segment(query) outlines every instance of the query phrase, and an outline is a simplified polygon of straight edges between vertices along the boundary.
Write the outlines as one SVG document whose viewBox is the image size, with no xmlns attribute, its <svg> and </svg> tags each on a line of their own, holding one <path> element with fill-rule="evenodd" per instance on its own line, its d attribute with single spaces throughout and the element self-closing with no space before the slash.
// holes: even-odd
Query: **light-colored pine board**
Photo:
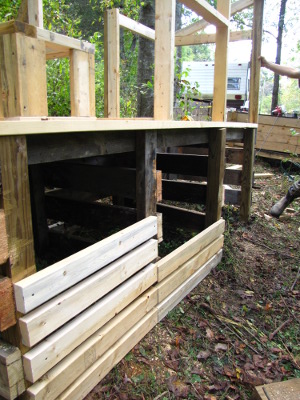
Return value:
<svg viewBox="0 0 300 400">
<path fill-rule="evenodd" d="M 140 23 L 125 16 L 121 14 L 119 16 L 119 21 L 120 27 L 124 28 L 145 38 L 154 41 L 155 39 L 155 31 L 152 29 Z"/>
<path fill-rule="evenodd" d="M 54 48 L 59 51 L 61 48 L 61 46 L 70 49 L 74 49 L 94 54 L 95 50 L 95 45 L 85 41 L 80 40 L 60 34 L 43 29 L 36 27 L 36 37 L 41 40 L 47 42 L 46 45 L 47 46 L 52 44 L 52 48 Z"/>
<path fill-rule="evenodd" d="M 296 378 L 285 381 L 280 382 L 276 382 L 264 385 L 255 387 L 254 392 L 253 400 L 299 400 L 300 396 L 300 378 Z"/>
<path fill-rule="evenodd" d="M 158 254 L 157 240 L 151 239 L 117 260 L 98 272 L 64 292 L 28 314 L 19 319 L 19 324 L 23 341 L 26 346 L 31 347 L 56 330 L 64 324 L 80 313 L 121 284 L 156 258 Z"/>
<path fill-rule="evenodd" d="M 212 121 L 225 121 L 226 119 L 227 84 L 228 50 L 229 34 L 229 29 L 228 25 L 218 26 L 217 25 L 216 38 L 215 59 L 214 76 L 213 108 L 212 109 Z M 225 19 L 230 18 L 230 0 L 225 0 L 217 3 L 217 8 L 220 13 Z"/>
<path fill-rule="evenodd" d="M 175 39 L 175 0 L 164 1 L 156 0 L 155 5 L 155 60 L 154 83 L 154 119 L 159 120 L 171 120 L 173 117 L 174 80 L 174 61 Z"/>
<path fill-rule="evenodd" d="M 19 349 L 1 340 L 0 341 L 0 396 L 2 396 L 6 399 L 12 400 L 16 398 L 25 391 L 25 383 L 22 365 L 21 354 Z"/>
<path fill-rule="evenodd" d="M 156 308 L 151 311 L 129 331 L 111 348 L 96 362 L 72 385 L 63 393 L 56 400 L 76 400 L 83 399 L 107 374 L 151 329 L 155 326 L 158 321 Z"/>
<path fill-rule="evenodd" d="M 227 18 L 226 18 L 218 11 L 213 7 L 209 5 L 209 3 L 205 0 L 180 0 L 181 4 L 182 3 L 196 13 L 201 16 L 208 22 L 216 26 L 228 26 L 229 22 Z"/>
<path fill-rule="evenodd" d="M 36 26 L 40 28 L 43 28 L 43 0 L 28 0 L 27 5 L 28 3 L 28 23 L 31 25 Z"/>
<path fill-rule="evenodd" d="M 85 117 L 90 115 L 90 111 L 89 80 L 89 54 L 78 50 L 71 50 L 70 57 L 70 88 L 71 110 L 71 116 L 81 116 Z"/>
<path fill-rule="evenodd" d="M 35 272 L 35 266 L 33 242 L 32 222 L 30 203 L 29 181 L 27 159 L 27 150 L 25 137 L 19 137 L 3 137 L 0 141 L 0 156 L 2 177 L 4 210 L 6 222 L 6 227 L 8 243 L 8 251 L 10 259 L 10 275 L 14 283 Z"/>
<path fill-rule="evenodd" d="M 119 13 L 119 9 L 113 9 L 105 11 L 104 22 L 104 116 L 108 118 L 119 118 L 120 114 L 120 36 Z"/>
<path fill-rule="evenodd" d="M 80 281 L 112 262 L 126 253 L 157 234 L 157 217 L 151 216 L 144 220 L 140 221 L 121 231 L 81 251 L 54 264 L 19 282 L 14 286 L 17 309 L 24 314 L 39 306 Z"/>
<path fill-rule="evenodd" d="M 170 311 L 189 293 L 209 274 L 212 269 L 216 267 L 221 260 L 222 256 L 222 249 L 217 254 L 210 259 L 204 266 L 197 271 L 180 286 L 164 300 L 157 306 L 159 314 L 158 316 L 160 322 L 168 313 Z"/>
<path fill-rule="evenodd" d="M 27 391 L 30 399 L 41 400 L 54 400 L 90 367 L 112 346 L 121 338 L 149 312 L 157 305 L 157 292 L 156 288 L 151 288 L 136 300 L 84 342 L 58 364 L 49 371 L 45 376 L 30 387 Z"/>
<path fill-rule="evenodd" d="M 207 262 L 210 259 L 222 248 L 224 240 L 223 235 L 210 244 L 203 250 L 198 253 L 180 267 L 169 276 L 161 282 L 157 284 L 158 296 L 158 302 L 160 303 L 181 285 L 191 276 L 197 271 L 203 267 Z"/>
<path fill-rule="evenodd" d="M 258 122 L 259 102 L 260 76 L 260 70 L 261 66 L 259 62 L 258 63 L 258 58 L 261 54 L 263 26 L 264 0 L 254 0 L 253 23 L 252 51 L 251 52 L 251 69 L 250 84 L 249 99 L 249 103 L 248 122 Z"/>
<path fill-rule="evenodd" d="M 158 315 L 160 321 L 189 293 L 209 274 L 212 269 L 216 267 L 221 260 L 222 256 L 222 249 L 217 254 L 210 259 L 204 266 L 197 271 L 180 286 L 164 300 L 157 306 L 159 314 Z"/>
<path fill-rule="evenodd" d="M 95 94 L 95 55 L 90 53 L 89 54 L 88 58 L 89 64 L 89 106 L 90 104 L 89 112 L 89 116 L 91 117 L 95 117 L 96 113 L 96 106 L 95 101 L 96 103 Z"/>
<path fill-rule="evenodd" d="M 100 119 L 80 117 L 50 118 L 52 117 L 44 118 L 18 118 L 15 119 L 0 121 L 0 136 L 43 134 L 72 133 L 77 132 L 95 132 L 145 130 L 152 129 L 158 130 L 181 129 L 187 134 L 184 130 L 195 129 L 197 130 L 205 128 L 225 128 L 235 130 L 230 133 L 230 140 L 242 139 L 243 135 L 242 129 L 247 128 L 257 128 L 257 124 L 252 124 L 235 122 L 205 121 L 176 121 L 166 120 L 140 119 Z"/>
<path fill-rule="evenodd" d="M 203 34 L 205 33 L 198 35 L 192 35 L 180 37 L 176 37 L 175 40 L 175 46 L 184 46 L 200 44 L 204 44 L 215 43 L 216 41 L 216 34 Z M 244 30 L 242 31 L 234 31 L 230 32 L 229 39 L 230 42 L 233 42 L 243 40 L 251 40 L 252 30 Z"/>
<path fill-rule="evenodd" d="M 34 382 L 43 375 L 89 337 L 97 330 L 110 320 L 144 292 L 152 285 L 157 282 L 157 269 L 154 264 L 150 264 L 127 281 L 74 319 L 66 324 L 61 328 L 28 352 L 23 357 L 24 372 L 27 380 Z"/>
<path fill-rule="evenodd" d="M 209 25 L 209 22 L 208 22 L 203 19 L 201 20 L 177 31 L 176 32 L 176 37 L 188 36 L 198 32 L 202 30 Z M 243 10 L 244 9 L 249 7 L 253 5 L 253 0 L 239 0 L 232 4 L 231 9 L 231 16 Z"/>
<path fill-rule="evenodd" d="M 16 316 L 14 299 L 12 282 L 10 278 L 0 276 L 0 300 L 1 298 L 0 305 L 0 332 L 4 331 L 10 327 L 16 324 Z"/>
<path fill-rule="evenodd" d="M 159 260 L 157 264 L 158 272 L 158 282 L 160 282 L 177 269 L 196 254 L 201 251 L 212 242 L 216 239 L 224 232 L 225 226 L 225 221 L 221 219 L 194 237 L 160 260 Z"/>
</svg>

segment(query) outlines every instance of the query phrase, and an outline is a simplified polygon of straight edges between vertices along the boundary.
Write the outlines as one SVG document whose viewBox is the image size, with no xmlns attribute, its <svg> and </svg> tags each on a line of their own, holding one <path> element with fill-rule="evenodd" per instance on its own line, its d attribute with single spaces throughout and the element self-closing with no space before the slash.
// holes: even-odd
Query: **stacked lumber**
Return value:
<svg viewBox="0 0 300 400">
<path fill-rule="evenodd" d="M 83 399 L 127 353 L 219 263 L 222 255 L 224 220 L 219 220 L 161 260 L 154 262 L 158 255 L 157 242 L 157 217 L 149 217 L 21 281 L 14 284 L 17 310 L 25 314 L 18 320 L 23 342 L 30 349 L 23 357 L 23 367 L 26 380 L 31 383 L 26 391 L 29 399 Z"/>
<path fill-rule="evenodd" d="M 25 314 L 18 320 L 23 341 L 30 349 L 23 357 L 23 362 L 25 378 L 33 384 L 27 389 L 28 397 L 34 399 L 83 398 L 99 381 L 157 322 L 157 290 L 151 287 L 157 282 L 157 266 L 153 262 L 158 256 L 157 240 L 152 238 L 157 235 L 157 217 L 149 217 L 37 273 L 19 282 L 14 285 L 17 310 Z M 87 382 L 82 389 L 78 389 L 82 381 Z"/>
</svg>

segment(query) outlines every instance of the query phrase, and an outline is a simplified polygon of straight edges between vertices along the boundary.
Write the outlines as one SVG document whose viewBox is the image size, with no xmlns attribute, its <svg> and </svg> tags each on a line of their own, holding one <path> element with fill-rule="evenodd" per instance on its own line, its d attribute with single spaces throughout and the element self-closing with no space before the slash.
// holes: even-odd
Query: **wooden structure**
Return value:
<svg viewBox="0 0 300 400">
<path fill-rule="evenodd" d="M 241 217 L 247 220 L 250 212 L 254 143 L 256 123 L 225 122 L 226 75 L 227 46 L 229 35 L 230 2 L 226 0 L 215 10 L 203 0 L 182 1 L 217 27 L 216 42 L 216 74 L 213 122 L 172 121 L 173 71 L 173 51 L 177 40 L 174 32 L 175 0 L 156 1 L 155 54 L 155 119 L 118 119 L 118 32 L 120 23 L 153 39 L 153 32 L 120 15 L 117 10 L 109 10 L 106 17 L 105 92 L 106 119 L 95 119 L 93 46 L 46 31 L 42 27 L 42 0 L 22 2 L 21 20 L 0 25 L 0 83 L 2 94 L 0 105 L 0 154 L 3 204 L 1 224 L 5 228 L 0 286 L 6 300 L 0 311 L 3 345 L 0 349 L 0 366 L 5 372 L 0 381 L 0 395 L 15 400 L 23 391 L 30 399 L 82 399 L 133 346 L 218 264 L 222 255 L 224 223 L 220 215 L 224 199 L 224 179 L 226 162 L 242 165 L 242 169 L 233 175 L 240 186 Z M 46 252 L 57 233 L 53 226 L 60 226 L 60 222 L 96 228 L 117 221 L 119 231 L 89 246 L 87 240 L 81 250 L 62 259 L 37 272 L 37 256 Z M 71 100 L 72 116 L 67 118 L 47 118 L 47 104 L 45 66 L 46 58 L 71 57 Z M 196 231 L 197 235 L 165 257 L 158 260 L 158 241 L 163 240 L 161 217 L 164 221 Z M 167 204 L 159 199 L 185 201 L 180 195 L 183 191 L 189 194 L 190 201 L 204 204 L 205 212 L 192 211 Z M 160 179 L 163 172 L 201 177 L 202 183 L 192 183 Z M 175 147 L 204 148 L 204 153 L 173 154 L 164 151 Z M 226 142 L 244 143 L 242 151 L 226 149 Z M 97 200 L 109 196 L 115 202 L 108 205 Z M 54 243 L 65 243 L 63 234 Z M 240 0 L 239 8 L 250 3 Z M 15 297 L 11 298 L 13 284 Z"/>
<path fill-rule="evenodd" d="M 288 381 L 277 382 L 256 387 L 255 392 L 252 398 L 254 400 L 279 400 L 283 399 L 288 400 L 295 400 L 299 399 L 300 395 L 300 377 L 295 379 L 287 380 Z"/>
<path fill-rule="evenodd" d="M 296 118 L 291 118 L 263 115 L 258 115 L 258 125 L 256 142 L 255 146 L 258 156 L 280 159 L 285 159 L 290 157 L 290 155 L 299 159 L 300 155 L 300 142 L 299 135 L 293 135 L 291 131 L 300 132 L 300 120 Z M 229 116 L 230 121 L 247 122 L 248 118 L 248 115 L 243 113 L 234 113 Z"/>
</svg>

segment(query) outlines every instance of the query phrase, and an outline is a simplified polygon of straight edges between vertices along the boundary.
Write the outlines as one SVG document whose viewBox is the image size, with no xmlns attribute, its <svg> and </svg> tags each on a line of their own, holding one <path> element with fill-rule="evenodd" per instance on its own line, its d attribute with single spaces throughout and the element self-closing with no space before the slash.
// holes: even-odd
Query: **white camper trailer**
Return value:
<svg viewBox="0 0 300 400">
<path fill-rule="evenodd" d="M 227 107 L 230 108 L 230 107 L 239 109 L 248 98 L 249 86 L 249 63 L 232 63 L 228 64 L 227 83 Z M 195 86 L 198 82 L 200 95 L 196 100 L 209 101 L 213 100 L 214 78 L 214 62 L 204 62 L 192 61 L 190 62 L 183 62 L 182 70 L 187 72 L 187 76 L 185 79 L 189 81 L 191 86 Z"/>
</svg>

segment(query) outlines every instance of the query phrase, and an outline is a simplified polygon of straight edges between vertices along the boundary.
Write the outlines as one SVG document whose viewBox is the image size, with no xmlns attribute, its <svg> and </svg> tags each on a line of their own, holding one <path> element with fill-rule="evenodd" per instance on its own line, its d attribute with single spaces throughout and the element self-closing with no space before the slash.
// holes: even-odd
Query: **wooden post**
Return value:
<svg viewBox="0 0 300 400">
<path fill-rule="evenodd" d="M 214 81 L 213 107 L 212 114 L 212 121 L 226 121 L 226 110 L 227 88 L 227 55 L 228 51 L 229 31 L 229 26 L 220 26 L 220 25 L 216 27 L 216 43 L 215 58 Z M 220 13 L 224 16 L 229 19 L 230 17 L 230 0 L 217 1 L 217 8 Z"/>
<path fill-rule="evenodd" d="M 28 2 L 28 24 L 36 26 L 40 28 L 43 28 L 43 0 L 27 0 Z"/>
<path fill-rule="evenodd" d="M 0 37 L 0 90 L 2 94 L 0 101 L 0 117 L 31 116 L 44 116 L 48 114 L 47 104 L 46 59 L 45 43 L 37 39 L 26 36 L 20 33 L 14 34 L 6 34 Z"/>
<path fill-rule="evenodd" d="M 136 195 L 137 221 L 152 215 L 156 215 L 156 193 L 157 189 L 156 178 L 157 171 L 156 170 L 156 159 L 157 137 L 157 131 L 141 131 L 136 133 Z"/>
<path fill-rule="evenodd" d="M 258 58 L 261 54 L 262 30 L 263 22 L 264 0 L 254 0 L 254 13 L 253 18 L 252 41 L 251 66 L 250 86 L 249 101 L 249 123 L 257 123 L 258 121 L 259 90 L 260 80 L 260 63 L 258 60 Z"/>
<path fill-rule="evenodd" d="M 247 129 L 244 134 L 244 154 L 242 174 L 241 194 L 240 213 L 240 217 L 242 221 L 248 221 L 250 215 L 252 187 L 253 177 L 254 153 L 255 139 L 255 129 Z"/>
<path fill-rule="evenodd" d="M 72 49 L 70 56 L 70 75 L 71 109 L 71 116 L 95 116 L 95 102 L 93 94 L 94 80 L 94 66 L 93 59 L 94 55 L 78 50 Z"/>
<path fill-rule="evenodd" d="M 119 57 L 120 51 L 120 37 L 119 14 L 119 10 L 117 9 L 107 10 L 105 14 L 104 37 L 104 116 L 107 118 L 119 118 L 120 114 L 120 74 L 119 69 L 120 61 Z"/>
<path fill-rule="evenodd" d="M 159 120 L 171 120 L 173 117 L 173 100 L 174 96 L 173 92 L 174 80 L 174 60 L 175 38 L 175 0 L 156 0 L 155 5 L 155 64 L 154 87 L 154 119 Z"/>
<path fill-rule="evenodd" d="M 210 131 L 208 136 L 209 140 L 208 172 L 207 177 L 207 186 L 206 209 L 206 214 L 205 225 L 207 227 L 220 219 L 222 210 L 223 198 L 223 184 L 225 165 L 225 155 L 226 133 L 226 128 L 214 129 Z"/>
</svg>

